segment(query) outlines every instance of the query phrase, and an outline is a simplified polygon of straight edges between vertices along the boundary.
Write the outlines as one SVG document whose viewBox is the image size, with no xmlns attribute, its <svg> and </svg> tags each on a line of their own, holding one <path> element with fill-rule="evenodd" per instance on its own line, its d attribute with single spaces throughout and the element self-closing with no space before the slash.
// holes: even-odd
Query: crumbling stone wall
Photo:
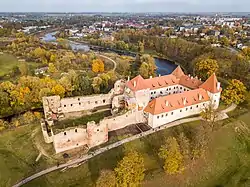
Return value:
<svg viewBox="0 0 250 187">
<path fill-rule="evenodd" d="M 122 115 L 121 115 L 114 117 L 106 118 L 100 121 L 101 126 L 106 124 L 108 127 L 108 131 L 113 131 L 124 128 L 130 125 L 138 123 L 142 123 L 146 121 L 146 119 L 144 118 L 137 118 L 139 119 L 138 121 L 136 117 L 137 113 L 132 111 L 128 111 L 128 112 Z"/>
<path fill-rule="evenodd" d="M 112 103 L 112 98 L 110 94 L 102 94 L 104 95 L 87 96 L 83 97 L 79 97 L 65 98 L 61 99 L 60 104 L 61 102 L 61 108 L 63 113 L 76 112 L 87 110 L 91 110 L 97 107 L 108 105 L 111 105 Z"/>
</svg>

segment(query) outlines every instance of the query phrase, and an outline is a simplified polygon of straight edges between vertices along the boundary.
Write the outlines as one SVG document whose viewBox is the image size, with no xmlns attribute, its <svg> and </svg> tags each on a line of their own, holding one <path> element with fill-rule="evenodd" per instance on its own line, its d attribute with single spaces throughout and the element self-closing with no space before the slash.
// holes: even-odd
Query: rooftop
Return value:
<svg viewBox="0 0 250 187">
<path fill-rule="evenodd" d="M 155 115 L 172 111 L 174 110 L 184 108 L 193 105 L 203 102 L 209 101 L 210 99 L 206 90 L 205 90 L 201 88 L 195 90 L 187 91 L 182 93 L 165 96 L 154 99 L 148 104 L 144 110 L 144 111 L 152 114 Z"/>
</svg>

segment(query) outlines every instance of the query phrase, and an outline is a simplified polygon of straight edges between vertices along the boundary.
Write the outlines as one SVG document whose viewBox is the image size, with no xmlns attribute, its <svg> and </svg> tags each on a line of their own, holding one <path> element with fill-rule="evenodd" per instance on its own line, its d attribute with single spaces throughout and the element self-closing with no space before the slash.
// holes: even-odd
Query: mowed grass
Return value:
<svg viewBox="0 0 250 187">
<path fill-rule="evenodd" d="M 200 125 L 201 122 L 197 121 L 161 131 L 143 138 L 134 141 L 114 149 L 108 151 L 91 159 L 77 168 L 71 168 L 64 171 L 56 171 L 41 177 L 24 185 L 26 187 L 52 187 L 83 186 L 89 187 L 94 186 L 99 174 L 102 169 L 114 169 L 123 156 L 133 150 L 140 152 L 143 156 L 145 163 L 146 171 L 145 179 L 142 186 L 151 187 L 169 187 L 180 186 L 215 187 L 239 187 L 250 186 L 250 151 L 245 141 L 240 140 L 235 127 L 242 125 L 244 120 L 246 123 L 249 116 L 245 113 L 239 116 L 231 122 L 227 123 L 222 127 L 214 132 L 211 138 L 205 158 L 193 163 L 183 174 L 172 176 L 166 175 L 162 168 L 162 162 L 158 156 L 158 150 L 163 143 L 165 138 L 176 134 L 183 131 L 188 132 L 190 136 L 195 136 L 194 132 L 192 129 Z M 17 181 L 28 175 L 33 174 L 37 171 L 55 164 L 44 157 L 34 166 L 32 165 L 39 152 L 34 144 L 33 138 L 30 138 L 37 126 L 27 126 L 5 133 L 0 136 L 0 165 L 1 169 L 0 186 L 11 186 Z M 247 125 L 250 126 L 249 122 Z"/>
<path fill-rule="evenodd" d="M 38 134 L 40 138 L 41 132 L 36 130 L 41 126 L 38 124 L 34 125 L 28 126 L 23 126 L 0 134 L 0 187 L 6 187 L 11 186 L 17 182 L 21 179 L 30 175 L 36 172 L 53 164 L 51 160 L 43 156 L 41 158 L 38 162 L 35 162 L 36 157 L 38 156 L 39 152 L 35 144 L 35 139 Z"/>
<path fill-rule="evenodd" d="M 7 54 L 3 53 L 5 54 L 0 54 L 0 77 L 10 73 L 12 71 L 13 67 L 18 66 L 20 66 L 21 62 L 19 62 L 17 58 L 14 56 L 10 54 Z M 31 68 L 35 68 L 41 65 L 42 64 L 31 62 L 26 62 Z"/>
</svg>

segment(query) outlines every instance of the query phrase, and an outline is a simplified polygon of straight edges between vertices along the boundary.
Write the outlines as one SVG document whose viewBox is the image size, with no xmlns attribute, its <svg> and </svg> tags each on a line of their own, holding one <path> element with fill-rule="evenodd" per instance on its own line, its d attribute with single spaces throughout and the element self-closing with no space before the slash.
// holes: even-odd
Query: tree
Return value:
<svg viewBox="0 0 250 187">
<path fill-rule="evenodd" d="M 4 130 L 6 127 L 7 123 L 4 121 L 0 119 L 0 132 Z"/>
<path fill-rule="evenodd" d="M 139 43 L 138 46 L 139 44 L 138 51 L 139 49 L 139 53 L 142 53 L 140 54 L 144 53 L 144 42 L 139 42 Z"/>
<path fill-rule="evenodd" d="M 49 73 L 53 73 L 57 72 L 57 70 L 54 64 L 53 63 L 49 63 L 48 67 L 48 71 Z"/>
<path fill-rule="evenodd" d="M 115 169 L 116 176 L 117 178 L 117 182 L 118 186 L 123 187 L 135 187 L 140 185 L 144 178 L 145 173 L 144 175 L 145 170 L 143 157 L 138 153 L 136 152 L 130 152 L 119 162 L 117 167 Z"/>
<path fill-rule="evenodd" d="M 196 75 L 204 80 L 205 80 L 212 75 L 212 74 L 217 72 L 219 67 L 217 61 L 209 58 L 208 58 L 197 62 L 195 65 L 195 73 Z"/>
<path fill-rule="evenodd" d="M 149 66 L 146 62 L 143 62 L 139 69 L 139 73 L 142 77 L 147 79 L 147 78 L 151 77 L 149 75 L 149 70 L 148 72 Z"/>
<path fill-rule="evenodd" d="M 63 86 L 59 84 L 55 85 L 52 89 L 52 93 L 56 95 L 59 95 L 60 97 L 64 97 L 65 93 L 65 90 Z"/>
<path fill-rule="evenodd" d="M 218 109 L 215 109 L 211 101 L 204 109 L 201 114 L 202 118 L 207 122 L 206 125 L 207 123 L 210 127 L 212 132 L 214 129 L 214 127 L 216 120 L 219 116 L 219 114 L 220 114 Z"/>
<path fill-rule="evenodd" d="M 115 173 L 114 171 L 106 170 L 102 170 L 98 179 L 96 183 L 96 187 L 115 187 L 116 185 L 116 178 Z"/>
<path fill-rule="evenodd" d="M 236 103 L 234 104 L 239 104 L 245 101 L 246 97 L 247 90 L 243 83 L 240 81 L 236 79 L 234 79 L 230 81 L 228 86 L 227 87 L 222 93 L 222 97 L 221 97 L 223 101 L 227 104 Z"/>
<path fill-rule="evenodd" d="M 225 36 L 224 36 L 220 38 L 220 41 L 223 46 L 229 46 L 230 42 L 228 38 Z"/>
<path fill-rule="evenodd" d="M 92 86 L 95 93 L 100 93 L 101 88 L 102 80 L 100 77 L 96 77 L 93 79 Z"/>
<path fill-rule="evenodd" d="M 95 59 L 94 61 L 93 59 L 92 66 L 92 71 L 96 73 L 100 72 L 104 72 L 104 64 L 102 60 L 100 59 Z"/>
<path fill-rule="evenodd" d="M 19 70 L 21 74 L 21 76 L 27 76 L 29 71 L 29 68 L 26 62 L 22 62 L 19 67 Z"/>
<path fill-rule="evenodd" d="M 163 167 L 165 171 L 169 174 L 176 174 L 181 172 L 184 170 L 183 163 L 183 156 L 181 153 L 180 147 L 176 139 L 177 138 L 171 137 L 167 138 L 167 139 L 165 144 L 160 147 L 159 154 L 160 158 L 164 159 L 164 165 Z"/>
</svg>

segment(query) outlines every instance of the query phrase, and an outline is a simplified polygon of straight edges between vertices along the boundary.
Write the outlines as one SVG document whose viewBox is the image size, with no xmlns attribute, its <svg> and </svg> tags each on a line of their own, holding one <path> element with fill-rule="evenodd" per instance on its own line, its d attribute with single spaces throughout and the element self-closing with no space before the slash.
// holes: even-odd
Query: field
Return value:
<svg viewBox="0 0 250 187">
<path fill-rule="evenodd" d="M 246 112 L 242 113 L 242 109 L 239 109 L 232 113 L 234 117 L 220 123 L 222 127 L 213 133 L 209 141 L 208 151 L 205 155 L 205 159 L 200 159 L 190 165 L 183 174 L 174 176 L 165 175 L 162 168 L 162 163 L 158 157 L 158 150 L 163 142 L 164 137 L 167 137 L 177 132 L 186 131 L 192 132 L 192 129 L 200 125 L 199 121 L 168 129 L 129 143 L 109 151 L 90 160 L 78 168 L 69 169 L 63 172 L 59 171 L 54 172 L 30 182 L 23 186 L 30 187 L 52 187 L 80 186 L 89 187 L 94 185 L 99 173 L 103 169 L 113 169 L 126 153 L 130 150 L 138 150 L 143 156 L 145 161 L 146 171 L 146 177 L 143 186 L 150 187 L 166 186 L 167 187 L 194 186 L 201 187 L 205 186 L 230 187 L 239 187 L 250 186 L 250 153 L 248 145 L 250 139 L 240 138 L 236 128 L 246 125 L 250 126 L 250 112 Z M 6 132 L 0 136 L 0 165 L 1 169 L 0 178 L 0 186 L 10 186 L 24 177 L 50 166 L 56 164 L 57 160 L 54 159 L 52 145 L 44 144 L 38 125 L 20 127 L 15 130 Z M 38 163 L 34 162 L 42 146 L 43 152 L 47 153 L 53 157 L 42 156 Z"/>
<path fill-rule="evenodd" d="M 3 54 L 1 55 L 0 53 L 0 77 L 10 73 L 12 71 L 13 67 L 21 65 L 20 64 L 20 63 L 17 58 L 16 59 L 13 55 L 7 54 Z M 31 68 L 35 68 L 41 64 L 37 63 L 27 62 L 28 64 Z"/>
</svg>

